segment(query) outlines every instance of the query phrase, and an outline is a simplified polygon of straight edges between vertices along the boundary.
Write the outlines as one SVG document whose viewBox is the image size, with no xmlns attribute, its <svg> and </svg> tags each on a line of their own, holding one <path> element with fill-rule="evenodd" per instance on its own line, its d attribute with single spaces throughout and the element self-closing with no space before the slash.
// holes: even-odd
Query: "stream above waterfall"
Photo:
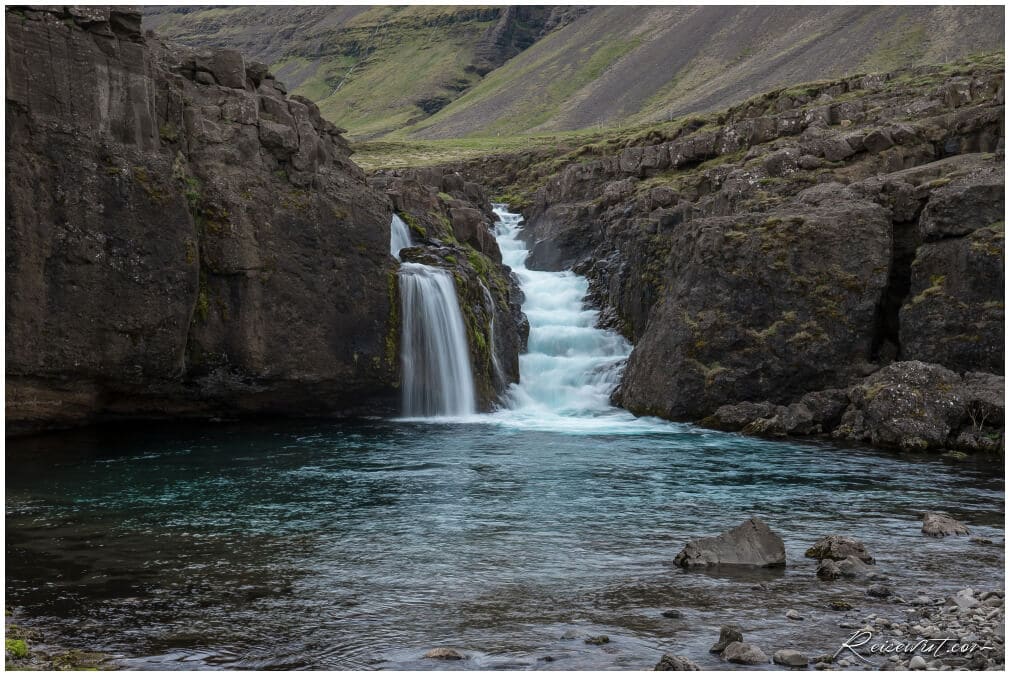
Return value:
<svg viewBox="0 0 1010 676">
<path fill-rule="evenodd" d="M 862 539 L 900 597 L 941 596 L 965 587 L 994 590 L 1003 586 L 1003 478 L 994 466 L 815 443 L 767 441 L 633 416 L 608 404 L 630 346 L 618 335 L 596 328 L 596 312 L 584 306 L 585 280 L 571 273 L 527 271 L 518 218 L 502 212 L 497 241 L 524 288 L 531 330 L 528 351 L 520 360 L 521 382 L 506 391 L 501 409 L 489 414 L 393 420 L 230 422 L 97 428 L 8 441 L 6 483 L 7 601 L 19 622 L 44 629 L 46 642 L 113 653 L 125 668 L 358 669 L 651 669 L 665 652 L 685 655 L 709 669 L 727 666 L 708 651 L 724 623 L 740 623 L 747 639 L 770 653 L 788 647 L 813 655 L 832 651 L 851 633 L 838 626 L 873 612 L 899 613 L 891 602 L 866 596 L 863 583 L 820 581 L 804 551 L 823 535 L 838 533 Z M 672 564 L 687 539 L 717 533 L 757 514 L 785 540 L 788 565 L 783 571 L 688 573 Z M 924 510 L 946 510 L 997 545 L 980 546 L 965 538 L 932 539 L 921 535 L 919 515 Z M 449 303 L 451 279 L 407 268 Z M 455 663 L 423 659 L 426 650 L 452 646 L 469 658 Z M 843 613 L 827 608 L 830 598 L 848 599 L 857 610 Z M 806 617 L 800 628 L 783 614 L 794 608 Z M 583 640 L 600 634 L 610 638 L 602 647 Z"/>
</svg>

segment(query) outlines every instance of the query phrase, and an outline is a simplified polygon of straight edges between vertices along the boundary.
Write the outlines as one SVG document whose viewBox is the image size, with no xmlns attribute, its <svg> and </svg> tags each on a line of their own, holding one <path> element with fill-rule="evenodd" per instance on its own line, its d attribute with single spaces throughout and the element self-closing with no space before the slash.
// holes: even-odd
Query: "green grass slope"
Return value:
<svg viewBox="0 0 1010 676">
<path fill-rule="evenodd" d="M 500 136 L 636 124 L 672 118 L 687 113 L 720 109 L 771 88 L 858 72 L 885 71 L 904 66 L 948 61 L 976 52 L 998 49 L 1003 45 L 1003 10 L 999 7 L 809 7 L 728 7 L 622 7 L 597 7 L 579 19 L 550 34 L 496 70 L 451 104 L 399 133 L 429 139 L 471 136 Z"/>
<path fill-rule="evenodd" d="M 240 6 L 236 7 L 162 6 L 144 8 L 144 26 L 163 37 L 196 46 L 232 47 L 270 65 L 272 71 L 291 91 L 316 101 L 325 117 L 350 131 L 351 138 L 367 138 L 412 125 L 449 103 L 498 65 L 530 45 L 553 28 L 571 20 L 585 10 L 568 7 L 437 6 Z"/>
<path fill-rule="evenodd" d="M 500 16 L 499 9 L 479 7 L 394 6 L 372 7 L 254 7 L 197 8 L 193 11 L 148 11 L 144 24 L 163 36 L 191 44 L 235 47 L 267 63 L 291 91 L 316 101 L 325 117 L 350 130 L 353 136 L 362 137 L 390 131 L 413 123 L 426 114 L 424 108 L 443 105 L 481 77 L 469 67 L 475 62 L 475 47 Z"/>
</svg>

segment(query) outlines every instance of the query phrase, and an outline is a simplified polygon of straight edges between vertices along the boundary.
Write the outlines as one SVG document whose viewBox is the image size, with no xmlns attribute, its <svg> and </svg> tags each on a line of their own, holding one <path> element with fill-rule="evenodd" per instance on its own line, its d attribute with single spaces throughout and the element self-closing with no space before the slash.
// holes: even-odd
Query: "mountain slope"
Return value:
<svg viewBox="0 0 1010 676">
<path fill-rule="evenodd" d="M 367 137 L 407 126 L 439 110 L 491 71 L 550 31 L 582 12 L 577 8 L 468 6 L 464 7 L 413 6 L 352 7 L 256 6 L 252 7 L 149 7 L 144 10 L 144 26 L 165 37 L 192 46 L 233 47 L 270 65 L 275 74 L 293 91 L 316 102 L 325 116 L 350 130 L 352 136 Z"/>
<path fill-rule="evenodd" d="M 654 121 L 689 113 L 721 108 L 775 87 L 862 71 L 881 71 L 908 65 L 941 62 L 969 53 L 998 49 L 1003 45 L 1003 13 L 998 7 L 599 7 L 548 36 L 489 75 L 457 101 L 405 131 L 424 138 L 531 133 Z"/>
<path fill-rule="evenodd" d="M 483 7 L 392 6 L 378 7 L 257 7 L 152 7 L 145 9 L 145 26 L 166 37 L 195 46 L 235 47 L 265 62 L 290 89 L 317 102 L 323 114 L 359 140 L 384 136 L 443 139 L 471 136 L 493 137 L 650 123 L 689 113 L 721 109 L 768 89 L 861 72 L 881 72 L 907 66 L 947 62 L 970 54 L 1003 48 L 1003 10 L 998 7 L 821 6 Z"/>
</svg>

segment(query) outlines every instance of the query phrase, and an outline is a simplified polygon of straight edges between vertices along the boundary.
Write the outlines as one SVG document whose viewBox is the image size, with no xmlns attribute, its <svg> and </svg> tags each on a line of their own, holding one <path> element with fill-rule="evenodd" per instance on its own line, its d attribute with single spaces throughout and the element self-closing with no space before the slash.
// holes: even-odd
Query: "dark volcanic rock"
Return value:
<svg viewBox="0 0 1010 676">
<path fill-rule="evenodd" d="M 910 450 L 924 450 L 943 447 L 953 431 L 960 425 L 966 414 L 966 401 L 961 378 L 955 373 L 938 365 L 913 361 L 894 363 L 874 374 L 849 391 L 850 405 L 834 435 L 838 438 L 869 442 L 877 446 Z"/>
<path fill-rule="evenodd" d="M 251 413 L 326 414 L 390 410 L 396 399 L 398 361 L 386 338 L 395 334 L 395 263 L 388 255 L 390 208 L 385 197 L 369 188 L 335 127 L 322 119 L 314 105 L 288 98 L 270 77 L 252 81 L 238 52 L 171 47 L 139 34 L 139 15 L 125 8 L 104 9 L 93 16 L 55 8 L 6 11 L 7 69 L 7 159 L 7 230 L 7 433 L 78 423 L 97 418 Z"/>
<path fill-rule="evenodd" d="M 874 204 L 847 199 L 840 193 L 829 206 L 811 205 L 808 209 L 766 215 L 699 219 L 679 227 L 673 235 L 665 292 L 630 360 L 623 380 L 621 404 L 633 412 L 677 419 L 704 417 L 728 401 L 790 400 L 810 391 L 832 386 L 866 372 L 878 299 L 885 285 L 890 254 L 889 222 L 886 211 Z"/>
<path fill-rule="evenodd" d="M 746 521 L 742 524 L 715 537 L 708 537 L 690 541 L 676 557 L 673 563 L 686 568 L 703 567 L 720 565 L 766 567 L 783 566 L 786 562 L 784 544 L 780 537 L 770 530 L 762 520 L 755 517 Z"/>
<path fill-rule="evenodd" d="M 911 280 L 908 300 L 900 310 L 900 335 L 903 358 L 937 363 L 957 371 L 980 370 L 1002 374 L 1004 362 L 1004 225 L 1001 219 L 975 229 L 968 234 L 921 245 L 911 267 Z"/>
</svg>

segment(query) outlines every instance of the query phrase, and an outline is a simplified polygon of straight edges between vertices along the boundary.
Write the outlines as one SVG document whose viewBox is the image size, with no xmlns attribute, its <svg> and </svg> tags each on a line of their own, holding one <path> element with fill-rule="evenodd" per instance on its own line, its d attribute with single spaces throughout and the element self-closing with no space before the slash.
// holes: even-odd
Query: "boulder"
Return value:
<svg viewBox="0 0 1010 676">
<path fill-rule="evenodd" d="M 761 519 L 754 517 L 717 536 L 702 538 L 690 541 L 676 557 L 674 563 L 685 568 L 725 565 L 734 566 L 769 567 L 784 566 L 786 562 L 784 543 Z"/>
<path fill-rule="evenodd" d="M 922 529 L 922 533 L 932 537 L 944 537 L 952 535 L 970 535 L 969 529 L 961 523 L 946 513 L 936 512 L 926 512 L 923 516 Z"/>
<path fill-rule="evenodd" d="M 722 653 L 729 644 L 736 642 L 743 642 L 743 637 L 741 629 L 735 625 L 723 625 L 720 629 L 720 633 L 718 641 L 710 648 L 710 652 L 715 653 Z"/>
<path fill-rule="evenodd" d="M 782 666 L 795 667 L 806 667 L 809 663 L 809 658 L 799 651 L 788 649 L 777 650 L 773 655 L 773 662 Z"/>
<path fill-rule="evenodd" d="M 752 665 L 768 664 L 769 660 L 766 654 L 757 646 L 737 641 L 729 644 L 722 653 L 722 658 L 729 662 Z"/>
<path fill-rule="evenodd" d="M 774 416 L 783 407 L 775 405 L 769 402 L 742 402 L 737 404 L 729 404 L 719 407 L 712 415 L 701 421 L 707 427 L 728 431 L 740 431 L 757 420 Z"/>
<path fill-rule="evenodd" d="M 850 404 L 833 436 L 858 441 L 867 441 L 876 446 L 914 450 L 942 448 L 953 430 L 965 415 L 965 400 L 960 376 L 942 366 L 915 361 L 903 361 L 890 364 L 848 391 Z"/>
<path fill-rule="evenodd" d="M 698 671 L 702 669 L 698 664 L 686 657 L 681 655 L 674 655 L 664 654 L 653 670 L 658 671 Z"/>
<path fill-rule="evenodd" d="M 821 580 L 851 579 L 855 580 L 868 579 L 877 579 L 881 577 L 874 566 L 868 565 L 855 556 L 849 556 L 841 560 L 823 559 L 817 569 L 816 574 Z"/>
<path fill-rule="evenodd" d="M 825 559 L 840 560 L 853 556 L 868 564 L 874 564 L 874 559 L 868 552 L 862 542 L 854 538 L 838 535 L 829 535 L 821 539 L 805 552 L 805 557 L 821 560 Z"/>
</svg>

